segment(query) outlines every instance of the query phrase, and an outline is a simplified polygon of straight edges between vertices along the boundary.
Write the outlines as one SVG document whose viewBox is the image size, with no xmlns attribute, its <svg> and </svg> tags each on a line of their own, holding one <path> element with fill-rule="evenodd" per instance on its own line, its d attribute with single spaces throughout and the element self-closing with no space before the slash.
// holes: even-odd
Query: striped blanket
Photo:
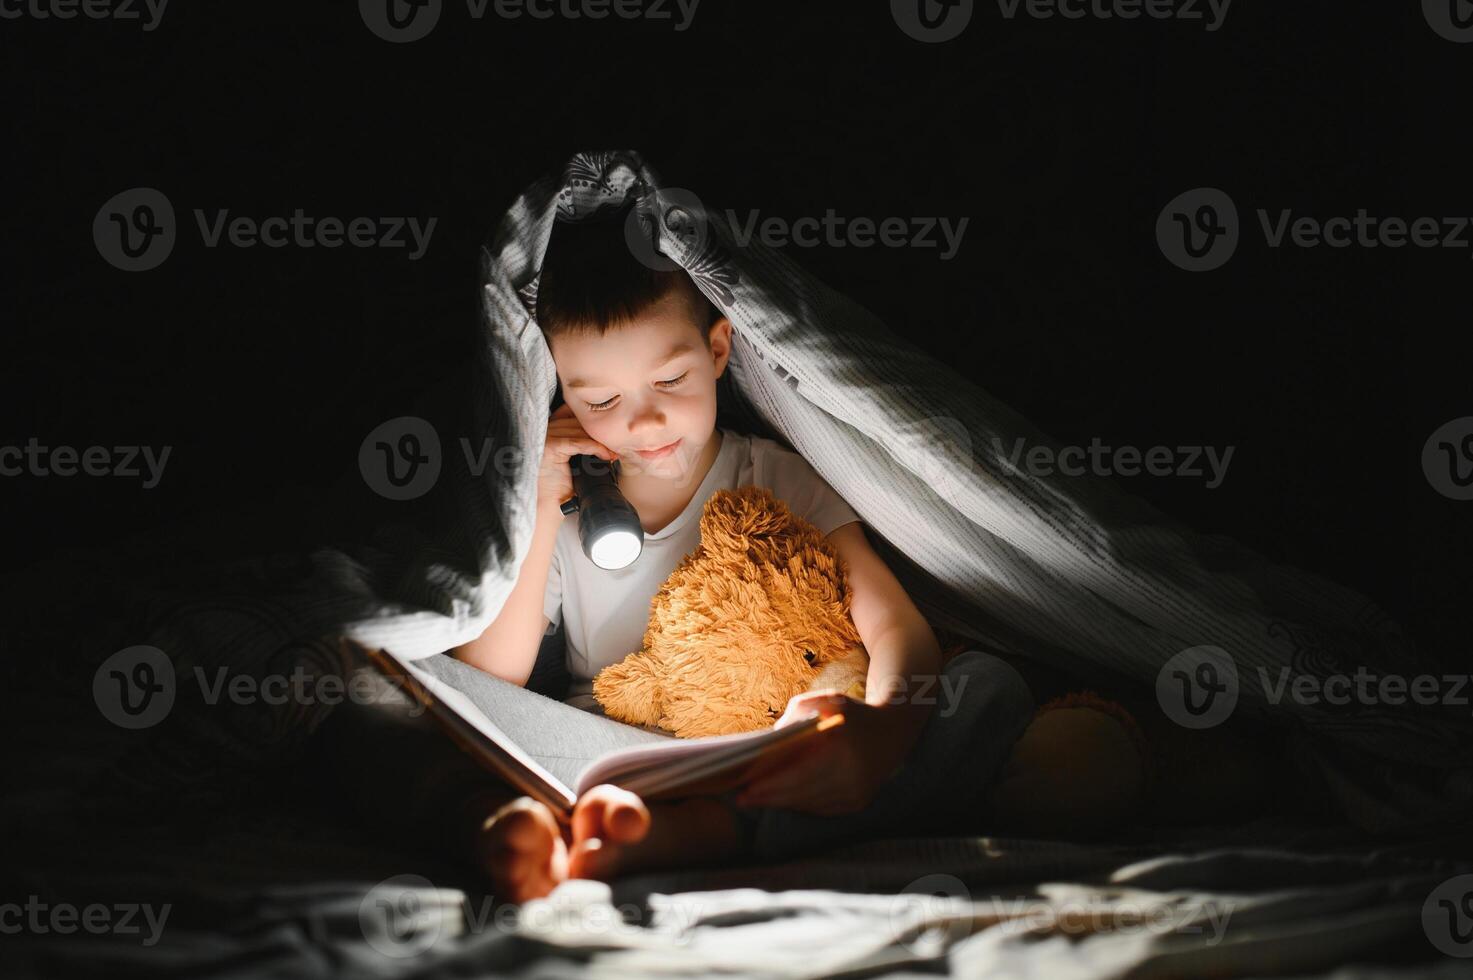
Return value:
<svg viewBox="0 0 1473 980">
<path fill-rule="evenodd" d="M 481 335 L 469 399 L 477 445 L 524 449 L 476 474 L 462 454 L 446 451 L 427 519 L 411 529 L 397 528 L 357 554 L 325 549 L 314 555 L 313 585 L 293 600 L 285 634 L 313 637 L 339 631 L 410 657 L 429 656 L 471 639 L 493 620 L 511 591 L 532 538 L 537 467 L 556 381 L 552 357 L 533 316 L 540 263 L 555 221 L 576 221 L 634 200 L 642 243 L 682 267 L 733 323 L 734 348 L 718 394 L 719 411 L 730 424 L 780 440 L 800 452 L 861 516 L 920 607 L 938 626 L 985 646 L 1086 675 L 1100 669 L 1157 690 L 1169 714 L 1174 697 L 1184 725 L 1201 724 L 1207 702 L 1282 731 L 1287 756 L 1328 784 L 1352 821 L 1367 829 L 1405 830 L 1467 817 L 1473 807 L 1466 748 L 1473 730 L 1466 708 L 1414 703 L 1337 704 L 1291 697 L 1283 681 L 1325 683 L 1360 671 L 1397 676 L 1443 675 L 1371 600 L 1320 576 L 1274 563 L 1224 537 L 1202 535 L 1171 520 L 1100 476 L 1040 475 L 1016 464 L 1015 447 L 1062 448 L 971 380 L 903 339 L 913 324 L 886 324 L 761 242 L 740 240 L 729 220 L 690 190 L 669 186 L 633 151 L 576 154 L 560 174 L 533 183 L 511 206 L 484 249 Z M 210 657 L 249 657 L 239 615 Z"/>
</svg>

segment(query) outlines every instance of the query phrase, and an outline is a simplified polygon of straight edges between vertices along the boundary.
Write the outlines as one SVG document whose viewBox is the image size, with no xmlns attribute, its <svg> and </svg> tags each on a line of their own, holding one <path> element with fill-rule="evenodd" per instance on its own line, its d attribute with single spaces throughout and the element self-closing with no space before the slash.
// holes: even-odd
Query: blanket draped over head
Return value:
<svg viewBox="0 0 1473 980">
<path fill-rule="evenodd" d="M 324 549 L 313 556 L 312 583 L 269 619 L 208 608 L 223 628 L 173 623 L 159 642 L 177 659 L 215 660 L 259 670 L 274 657 L 298 655 L 318 637 L 343 633 L 414 659 L 437 654 L 481 634 L 511 593 L 533 535 L 538 464 L 556 384 L 553 360 L 534 316 L 539 269 L 555 221 L 577 221 L 633 203 L 631 242 L 650 261 L 678 264 L 733 323 L 733 351 L 717 392 L 723 424 L 765 434 L 794 448 L 851 504 L 917 604 L 934 624 L 991 648 L 1074 672 L 1126 678 L 1186 711 L 1184 723 L 1228 710 L 1282 732 L 1285 756 L 1328 787 L 1350 820 L 1370 829 L 1407 829 L 1469 812 L 1468 710 L 1390 699 L 1339 704 L 1294 695 L 1296 678 L 1312 678 L 1319 692 L 1336 676 L 1439 674 L 1378 607 L 1365 597 L 1314 574 L 1276 564 L 1224 537 L 1199 534 L 1167 518 L 1102 477 L 1030 473 L 1028 451 L 1043 446 L 1056 458 L 1061 447 L 961 373 L 901 338 L 918 325 L 886 324 L 773 249 L 738 239 L 730 222 L 689 190 L 666 185 L 636 152 L 576 154 L 560 174 L 532 184 L 511 206 L 484 249 L 480 334 L 470 404 L 473 432 L 441 433 L 431 521 L 383 535 L 356 554 Z"/>
</svg>

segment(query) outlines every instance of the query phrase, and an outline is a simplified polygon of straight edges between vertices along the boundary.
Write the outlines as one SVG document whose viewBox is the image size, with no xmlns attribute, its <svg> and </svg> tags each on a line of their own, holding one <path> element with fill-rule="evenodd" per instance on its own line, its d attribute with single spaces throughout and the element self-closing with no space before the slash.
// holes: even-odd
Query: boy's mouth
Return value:
<svg viewBox="0 0 1473 980">
<path fill-rule="evenodd" d="M 649 459 L 655 459 L 664 457 L 672 453 L 682 440 L 678 439 L 673 442 L 653 450 L 635 450 L 642 458 Z"/>
</svg>

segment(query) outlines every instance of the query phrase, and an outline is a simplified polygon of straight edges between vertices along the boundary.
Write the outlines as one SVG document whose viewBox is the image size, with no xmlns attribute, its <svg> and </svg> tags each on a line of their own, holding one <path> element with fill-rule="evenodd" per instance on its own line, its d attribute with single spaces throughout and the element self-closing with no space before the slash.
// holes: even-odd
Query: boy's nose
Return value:
<svg viewBox="0 0 1473 980">
<path fill-rule="evenodd" d="M 641 445 L 649 445 L 648 440 L 650 436 L 668 431 L 665 413 L 652 404 L 638 408 L 630 420 L 630 431 L 631 439 Z"/>
</svg>

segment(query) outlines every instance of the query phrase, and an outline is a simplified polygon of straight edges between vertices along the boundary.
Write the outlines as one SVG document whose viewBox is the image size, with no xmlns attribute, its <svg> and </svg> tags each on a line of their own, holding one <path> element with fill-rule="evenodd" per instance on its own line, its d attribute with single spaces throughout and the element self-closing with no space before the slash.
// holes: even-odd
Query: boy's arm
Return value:
<svg viewBox="0 0 1473 980">
<path fill-rule="evenodd" d="M 794 696 L 778 726 L 813 712 L 846 714 L 846 723 L 825 736 L 826 741 L 785 769 L 759 776 L 736 796 L 738 806 L 782 807 L 818 814 L 850 813 L 867 806 L 880 785 L 903 764 L 930 715 L 935 699 L 927 694 L 941 670 L 941 649 L 933 631 L 888 567 L 868 543 L 861 523 L 855 520 L 832 530 L 827 538 L 846 565 L 852 597 L 851 617 L 870 657 L 864 703 L 856 703 L 841 692 L 817 691 Z"/>
<path fill-rule="evenodd" d="M 488 673 L 520 686 L 525 686 L 533 670 L 543 637 L 550 622 L 543 612 L 543 604 L 557 533 L 564 516 L 555 501 L 539 500 L 532 544 L 519 572 L 517 583 L 498 616 L 479 637 L 451 650 L 453 656 Z"/>
<path fill-rule="evenodd" d="M 874 551 L 864 533 L 862 523 L 854 521 L 834 529 L 826 538 L 845 564 L 852 597 L 851 617 L 871 659 L 866 682 L 865 703 L 872 705 L 912 704 L 912 687 L 919 681 L 927 691 L 941 671 L 941 651 L 935 633 L 882 558 Z M 914 720 L 918 728 L 928 712 L 919 711 Z"/>
</svg>

